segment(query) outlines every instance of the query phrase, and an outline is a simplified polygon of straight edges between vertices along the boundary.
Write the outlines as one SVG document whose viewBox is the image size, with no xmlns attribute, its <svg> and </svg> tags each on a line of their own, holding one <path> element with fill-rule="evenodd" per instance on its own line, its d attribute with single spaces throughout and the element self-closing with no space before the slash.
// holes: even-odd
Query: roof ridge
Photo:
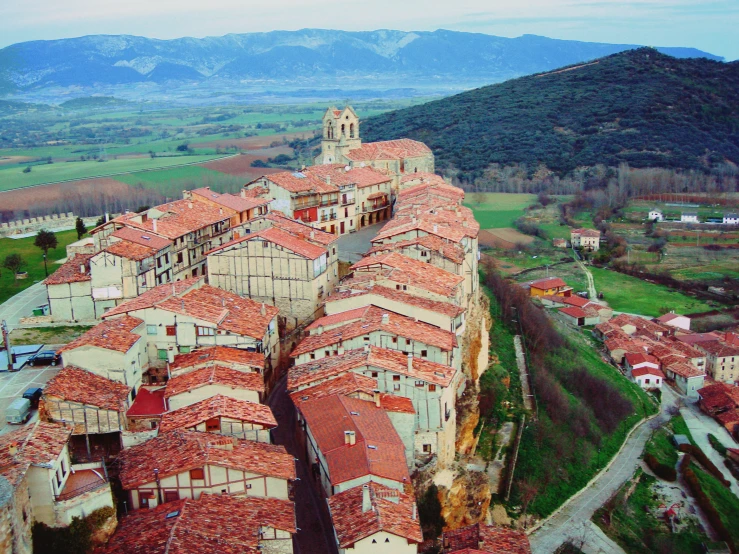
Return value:
<svg viewBox="0 0 739 554">
<path fill-rule="evenodd" d="M 180 523 L 185 512 L 187 507 L 187 500 L 186 498 L 179 511 L 179 514 L 176 521 L 170 530 L 165 547 L 164 554 L 168 554 L 170 549 L 171 544 L 174 538 L 176 528 Z"/>
</svg>

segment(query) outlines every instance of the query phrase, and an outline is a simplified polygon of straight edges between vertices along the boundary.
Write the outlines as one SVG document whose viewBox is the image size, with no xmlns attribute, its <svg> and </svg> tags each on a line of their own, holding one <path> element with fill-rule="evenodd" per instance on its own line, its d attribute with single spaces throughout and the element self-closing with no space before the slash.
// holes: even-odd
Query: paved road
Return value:
<svg viewBox="0 0 739 554">
<path fill-rule="evenodd" d="M 652 431 L 650 422 L 642 423 L 632 434 L 608 471 L 604 472 L 589 488 L 579 496 L 569 501 L 561 511 L 530 536 L 533 554 L 550 554 L 566 541 L 571 541 L 577 545 L 583 544 L 582 550 L 587 553 L 623 553 L 622 549 L 589 522 L 595 511 L 605 503 L 634 473 L 641 462 L 640 458 Z M 666 393 L 664 388 L 662 410 L 658 420 L 663 423 L 670 419 L 665 410 L 674 403 L 675 394 Z"/>
<path fill-rule="evenodd" d="M 32 315 L 32 310 L 36 307 L 48 303 L 48 298 L 46 293 L 46 289 L 42 282 L 38 282 L 12 297 L 0 306 L 0 321 L 5 320 L 8 324 L 10 331 L 17 327 L 20 319 Z"/>
<path fill-rule="evenodd" d="M 356 232 L 344 235 L 338 238 L 339 260 L 356 264 L 362 257 L 371 247 L 371 241 L 378 233 L 387 220 L 364 228 Z"/>
<path fill-rule="evenodd" d="M 6 424 L 5 415 L 6 409 L 16 398 L 20 397 L 27 388 L 36 387 L 42 387 L 59 371 L 59 367 L 49 367 L 47 368 L 29 368 L 16 372 L 0 372 L 0 435 L 1 435 L 19 427 L 16 425 L 10 425 Z M 33 411 L 33 417 L 28 423 L 33 423 L 37 417 L 37 412 Z"/>
<path fill-rule="evenodd" d="M 274 442 L 285 446 L 288 452 L 296 458 L 297 475 L 299 479 L 294 485 L 294 499 L 296 511 L 298 532 L 294 541 L 296 554 L 335 554 L 337 550 L 332 527 L 325 500 L 320 498 L 314 487 L 306 465 L 301 458 L 300 446 L 296 438 L 297 429 L 295 409 L 285 389 L 286 377 L 277 384 L 268 402 L 278 422 L 278 426 L 273 433 Z"/>
</svg>

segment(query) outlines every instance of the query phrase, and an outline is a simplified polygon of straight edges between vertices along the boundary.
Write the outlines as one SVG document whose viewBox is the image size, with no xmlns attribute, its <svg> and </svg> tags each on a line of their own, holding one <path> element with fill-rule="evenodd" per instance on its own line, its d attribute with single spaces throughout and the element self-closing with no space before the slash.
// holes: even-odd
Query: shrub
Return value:
<svg viewBox="0 0 739 554">
<path fill-rule="evenodd" d="M 708 438 L 709 442 L 713 448 L 723 456 L 726 456 L 727 452 L 727 448 L 712 434 L 708 433 Z"/>
<path fill-rule="evenodd" d="M 730 484 L 724 477 L 722 473 L 708 458 L 701 449 L 691 444 L 680 445 L 679 450 L 688 454 L 695 458 L 704 469 L 728 488 Z"/>
<path fill-rule="evenodd" d="M 441 514 L 441 505 L 438 496 L 438 489 L 436 485 L 432 483 L 426 490 L 423 495 L 418 501 L 418 512 L 420 524 L 423 532 L 424 539 L 434 539 L 441 535 L 445 522 Z"/>
<path fill-rule="evenodd" d="M 677 473 L 674 467 L 661 463 L 657 459 L 654 455 L 647 453 L 644 458 L 644 460 L 647 465 L 657 477 L 666 481 L 673 482 L 677 480 Z"/>
<path fill-rule="evenodd" d="M 730 473 L 734 476 L 735 479 L 739 480 L 739 466 L 728 459 L 725 459 L 724 462 L 725 466 L 729 469 Z"/>
<path fill-rule="evenodd" d="M 268 167 L 268 165 L 265 161 L 258 159 L 251 162 L 250 166 L 256 168 L 264 168 Z"/>
<path fill-rule="evenodd" d="M 700 507 L 713 529 L 722 540 L 726 541 L 732 551 L 734 551 L 732 537 L 724 525 L 717 510 L 712 503 L 710 499 L 703 490 L 697 477 L 690 466 L 690 455 L 687 455 L 683 461 L 682 470 L 682 475 L 692 495 Z"/>
</svg>

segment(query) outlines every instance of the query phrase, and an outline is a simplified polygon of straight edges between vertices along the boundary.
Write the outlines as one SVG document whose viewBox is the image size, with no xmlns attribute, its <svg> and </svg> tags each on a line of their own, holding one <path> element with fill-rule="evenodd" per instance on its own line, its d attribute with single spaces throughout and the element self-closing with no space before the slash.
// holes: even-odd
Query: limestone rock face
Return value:
<svg viewBox="0 0 739 554">
<path fill-rule="evenodd" d="M 116 530 L 118 521 L 115 514 L 113 514 L 98 528 L 93 531 L 91 539 L 94 544 L 105 544 L 110 538 Z"/>
<path fill-rule="evenodd" d="M 439 488 L 439 498 L 442 508 L 442 515 L 446 523 L 445 529 L 455 529 L 460 527 L 477 523 L 486 519 L 488 509 L 491 499 L 491 493 L 486 474 L 481 472 L 466 471 L 455 478 L 450 488 Z"/>
<path fill-rule="evenodd" d="M 457 426 L 456 451 L 461 455 L 468 455 L 473 451 L 477 441 L 474 432 L 480 418 L 477 387 L 467 386 L 465 393 L 457 403 Z"/>
</svg>

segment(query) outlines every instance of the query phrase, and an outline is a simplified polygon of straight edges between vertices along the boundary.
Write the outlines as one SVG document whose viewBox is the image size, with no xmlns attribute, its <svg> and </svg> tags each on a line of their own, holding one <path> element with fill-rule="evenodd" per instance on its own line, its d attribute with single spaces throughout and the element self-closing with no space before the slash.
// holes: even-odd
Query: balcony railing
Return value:
<svg viewBox="0 0 739 554">
<path fill-rule="evenodd" d="M 334 198 L 334 199 L 325 200 L 321 199 L 320 206 L 322 207 L 327 206 L 336 205 L 339 203 L 338 198 Z"/>
<path fill-rule="evenodd" d="M 322 215 L 321 218 L 321 222 L 325 222 L 335 220 L 337 219 L 337 214 L 331 214 L 327 215 Z"/>
<path fill-rule="evenodd" d="M 351 205 L 355 203 L 355 199 L 353 198 L 346 198 L 348 199 L 343 199 L 341 200 L 341 204 L 342 206 L 346 206 Z"/>
<path fill-rule="evenodd" d="M 362 206 L 361 208 L 361 212 L 363 213 L 381 210 L 389 206 L 389 202 L 385 202 L 383 203 L 375 204 L 368 206 Z"/>
</svg>

